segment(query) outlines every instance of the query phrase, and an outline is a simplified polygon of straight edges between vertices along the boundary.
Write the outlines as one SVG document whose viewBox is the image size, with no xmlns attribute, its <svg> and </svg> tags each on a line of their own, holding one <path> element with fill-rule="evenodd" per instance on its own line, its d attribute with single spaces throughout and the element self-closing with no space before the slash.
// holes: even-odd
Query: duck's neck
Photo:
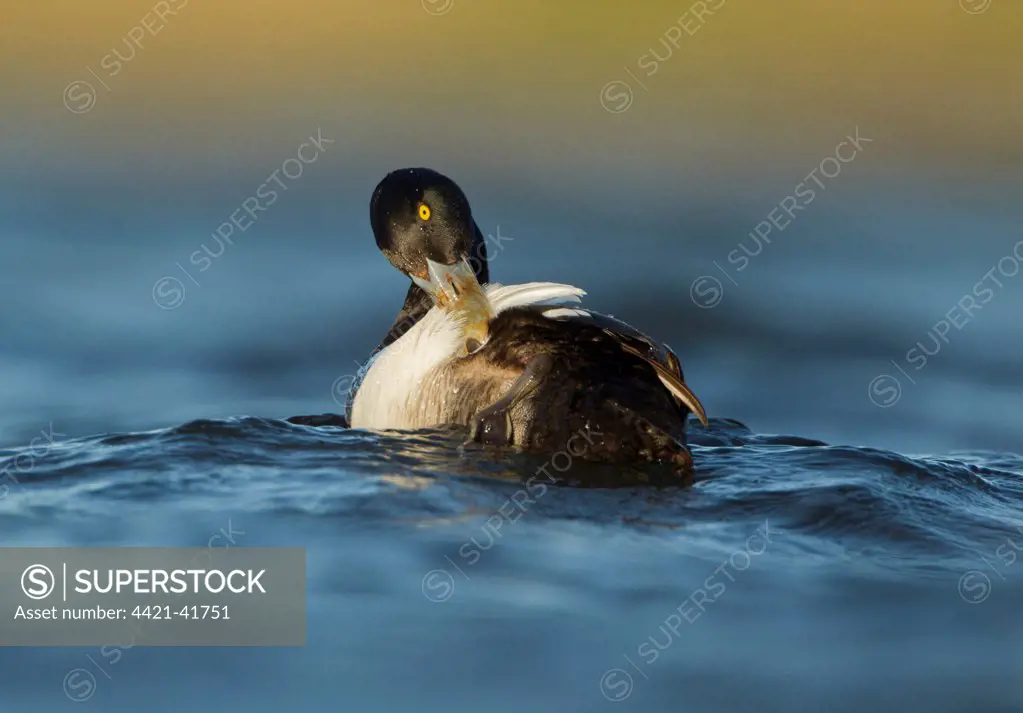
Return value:
<svg viewBox="0 0 1023 713">
<path fill-rule="evenodd" d="M 380 345 L 373 351 L 373 355 L 387 347 L 402 336 L 413 326 L 420 321 L 433 305 L 431 298 L 416 284 L 412 283 L 407 293 L 402 307 Z M 474 235 L 470 252 L 468 259 L 478 281 L 482 285 L 490 282 L 486 240 L 474 220 Z"/>
<path fill-rule="evenodd" d="M 422 319 L 432 306 L 432 299 L 419 287 L 413 283 L 409 289 L 402 307 L 380 345 L 373 351 L 374 355 L 392 344 Z"/>
<path fill-rule="evenodd" d="M 490 282 L 489 271 L 489 264 L 486 241 L 478 226 L 474 220 L 473 224 L 474 230 L 474 234 L 472 246 L 469 257 L 469 261 L 476 275 L 478 282 L 482 285 Z"/>
</svg>

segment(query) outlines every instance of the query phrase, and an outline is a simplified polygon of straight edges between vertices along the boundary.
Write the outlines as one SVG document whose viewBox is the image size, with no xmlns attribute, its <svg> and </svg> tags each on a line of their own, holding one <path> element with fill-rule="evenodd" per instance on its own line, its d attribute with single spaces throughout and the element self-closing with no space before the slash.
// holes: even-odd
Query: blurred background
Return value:
<svg viewBox="0 0 1023 713">
<path fill-rule="evenodd" d="M 331 385 L 355 370 L 385 332 L 402 301 L 406 284 L 375 249 L 367 218 L 368 199 L 378 179 L 394 168 L 424 164 L 448 174 L 466 190 L 482 231 L 504 240 L 492 263 L 498 281 L 557 280 L 587 288 L 590 306 L 624 319 L 673 345 L 711 416 L 738 418 L 754 430 L 917 452 L 1018 448 L 1022 277 L 1010 277 L 1021 224 L 1023 6 L 1010 0 L 620 2 L 584 3 L 387 0 L 373 3 L 186 0 L 114 0 L 100 4 L 53 0 L 9 7 L 0 36 L 0 73 L 5 109 L 0 116 L 0 244 L 7 298 L 0 312 L 0 438 L 11 445 L 49 425 L 67 435 L 167 426 L 197 418 L 248 414 L 271 417 L 340 410 Z M 749 234 L 804 183 L 816 196 L 758 243 Z M 949 313 L 995 268 L 992 296 L 966 319 Z M 210 236 L 234 214 L 243 218 L 226 246 Z M 265 188 L 273 172 L 283 184 L 268 207 Z M 907 355 L 919 342 L 931 352 L 924 365 Z M 247 219 L 244 201 L 266 209 Z"/>
<path fill-rule="evenodd" d="M 1019 451 L 1023 292 L 1023 5 L 1017 0 L 607 0 L 600 2 L 425 0 L 247 0 L 38 0 L 6 6 L 0 30 L 0 255 L 6 297 L 0 310 L 0 446 L 20 478 L 0 493 L 6 545 L 200 545 L 226 526 L 244 546 L 291 545 L 308 548 L 308 647 L 301 649 L 0 649 L 0 710 L 64 710 L 89 697 L 103 710 L 537 710 L 586 711 L 624 698 L 620 673 L 636 673 L 633 710 L 996 711 L 1020 709 L 1017 547 Z M 659 491 L 555 488 L 463 579 L 452 602 L 431 599 L 424 576 L 448 567 L 516 493 L 517 483 L 463 475 L 527 467 L 453 450 L 449 442 L 321 432 L 259 421 L 185 423 L 241 415 L 275 418 L 342 410 L 340 393 L 391 324 L 408 285 L 376 250 L 367 217 L 370 193 L 388 170 L 421 164 L 444 172 L 462 185 L 489 240 L 495 281 L 557 280 L 586 288 L 589 306 L 625 320 L 672 345 L 711 417 L 740 419 L 760 436 L 725 430 L 697 436 L 698 487 Z M 653 668 L 633 654 L 687 601 L 769 521 L 778 538 Z M 50 450 L 47 440 L 167 427 L 159 432 L 78 441 Z M 68 676 L 86 671 L 95 688 L 69 690 Z M 886 449 L 819 448 L 801 438 Z"/>
</svg>

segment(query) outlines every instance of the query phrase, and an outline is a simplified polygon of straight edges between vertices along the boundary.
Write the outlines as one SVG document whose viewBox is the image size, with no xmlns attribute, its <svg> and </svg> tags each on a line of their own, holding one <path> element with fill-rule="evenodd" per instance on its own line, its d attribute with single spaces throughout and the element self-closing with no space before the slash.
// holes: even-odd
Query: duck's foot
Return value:
<svg viewBox="0 0 1023 713">
<path fill-rule="evenodd" d="M 531 359 L 522 373 L 515 381 L 501 399 L 477 413 L 470 421 L 470 439 L 485 445 L 508 445 L 514 443 L 514 431 L 511 415 L 512 408 L 534 391 L 541 381 L 549 375 L 553 367 L 553 359 L 548 355 L 537 355 Z"/>
</svg>

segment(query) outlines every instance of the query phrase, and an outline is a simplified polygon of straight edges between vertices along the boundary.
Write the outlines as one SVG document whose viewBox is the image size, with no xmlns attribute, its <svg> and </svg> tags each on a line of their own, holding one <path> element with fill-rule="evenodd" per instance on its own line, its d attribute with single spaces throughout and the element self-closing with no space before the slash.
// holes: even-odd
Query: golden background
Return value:
<svg viewBox="0 0 1023 713">
<path fill-rule="evenodd" d="M 653 48 L 664 55 L 661 37 L 692 7 L 692 2 L 453 2 L 443 15 L 430 14 L 419 0 L 352 2 L 190 0 L 157 29 L 115 77 L 105 77 L 99 61 L 115 47 L 128 54 L 123 38 L 155 7 L 152 1 L 79 2 L 62 0 L 7 6 L 0 48 L 0 74 L 5 95 L 3 159 L 26 171 L 124 172 L 221 172 L 280 161 L 281 152 L 317 126 L 344 140 L 346 154 L 384 166 L 457 161 L 485 172 L 523 173 L 552 186 L 583 170 L 725 173 L 783 158 L 813 165 L 855 126 L 878 141 L 871 170 L 911 162 L 954 172 L 1005 171 L 1023 158 L 1023 4 L 1010 0 L 962 0 L 985 11 L 970 15 L 957 0 L 848 1 L 796 0 L 727 0 L 693 35 L 683 34 L 678 47 L 649 79 L 641 74 L 636 60 Z M 97 85 L 96 105 L 84 114 L 69 113 L 62 98 L 66 86 L 81 78 Z M 601 88 L 613 80 L 629 80 L 635 91 L 632 107 L 612 115 L 600 105 Z M 90 76 L 88 67 L 108 80 L 109 92 Z M 646 91 L 628 77 L 626 65 L 648 85 Z"/>
</svg>

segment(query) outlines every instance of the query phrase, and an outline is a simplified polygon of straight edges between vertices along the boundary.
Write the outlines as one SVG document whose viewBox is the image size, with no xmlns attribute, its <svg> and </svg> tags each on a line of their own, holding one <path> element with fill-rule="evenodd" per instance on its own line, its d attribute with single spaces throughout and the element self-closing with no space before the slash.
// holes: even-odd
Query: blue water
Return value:
<svg viewBox="0 0 1023 713">
<path fill-rule="evenodd" d="M 69 692 L 101 710 L 216 710 L 228 704 L 269 711 L 297 705 L 303 710 L 407 710 L 494 709 L 588 710 L 620 701 L 639 710 L 792 710 L 830 709 L 1011 710 L 1023 693 L 1013 673 L 1019 664 L 1018 607 L 1023 581 L 1014 543 L 1023 548 L 1019 511 L 1023 458 L 985 452 L 923 459 L 790 437 L 756 435 L 737 423 L 719 420 L 694 434 L 694 457 L 702 480 L 691 489 L 533 489 L 531 499 L 513 498 L 545 462 L 525 455 L 499 461 L 473 448 L 456 456 L 462 434 L 448 431 L 389 436 L 304 427 L 273 419 L 197 421 L 151 432 L 71 440 L 53 448 L 0 504 L 8 545 L 203 545 L 216 533 L 234 546 L 295 545 L 309 548 L 309 641 L 305 650 L 109 649 L 6 650 L 1 654 L 6 710 L 58 710 L 72 707 L 62 684 L 67 673 L 81 669 Z M 573 463 L 571 473 L 585 478 L 587 464 Z"/>
<path fill-rule="evenodd" d="M 492 260 L 496 280 L 555 279 L 589 289 L 588 303 L 671 343 L 713 420 L 710 429 L 692 429 L 697 483 L 688 489 L 549 488 L 525 501 L 517 495 L 545 459 L 460 448 L 462 433 L 378 434 L 290 425 L 287 416 L 341 411 L 337 392 L 383 335 L 404 295 L 404 283 L 375 250 L 366 221 L 367 196 L 382 172 L 338 163 L 304 182 L 201 274 L 180 269 L 242 197 L 236 184 L 211 179 L 5 183 L 0 248 L 8 297 L 0 316 L 5 342 L 0 351 L 0 463 L 17 477 L 0 500 L 0 535 L 6 545 L 201 545 L 226 532 L 237 546 L 288 545 L 308 548 L 308 645 L 303 649 L 6 649 L 0 652 L 0 711 L 207 711 L 596 710 L 679 711 L 1019 711 L 1023 705 L 1019 603 L 1023 594 L 1023 467 L 1020 405 L 1022 277 L 1007 274 L 1023 213 L 1008 186 L 849 173 L 740 271 L 727 258 L 802 172 L 708 188 L 600 177 L 561 195 L 535 195 L 521 184 L 442 165 L 467 187 L 483 232 L 513 238 Z M 167 275 L 181 280 L 185 299 L 171 310 L 153 303 L 153 284 Z M 713 276 L 722 298 L 712 306 L 693 302 L 693 284 Z M 956 309 L 983 279 L 993 295 L 967 316 Z M 64 677 L 77 670 L 94 688 L 67 687 Z M 590 466 L 574 462 L 571 473 L 584 479 Z"/>
</svg>

